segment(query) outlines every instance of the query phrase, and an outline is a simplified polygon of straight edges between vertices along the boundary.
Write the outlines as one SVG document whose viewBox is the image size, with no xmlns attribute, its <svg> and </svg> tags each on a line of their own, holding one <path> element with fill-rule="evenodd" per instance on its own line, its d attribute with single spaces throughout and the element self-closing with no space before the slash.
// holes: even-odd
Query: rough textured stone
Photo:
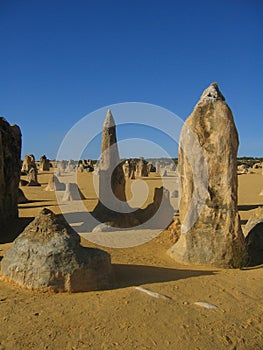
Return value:
<svg viewBox="0 0 263 350">
<path fill-rule="evenodd" d="M 96 176 L 98 181 L 99 202 L 93 212 L 93 215 L 102 222 L 115 220 L 116 213 L 121 212 L 120 207 L 125 204 L 126 200 L 125 189 L 125 178 L 119 155 L 117 142 L 115 121 L 114 120 L 110 110 L 108 110 L 103 126 L 102 135 L 102 151 L 99 163 L 98 172 Z"/>
<path fill-rule="evenodd" d="M 0 225 L 2 227 L 18 216 L 18 188 L 20 179 L 21 145 L 21 133 L 19 127 L 16 125 L 10 125 L 4 118 L 0 117 Z"/>
<path fill-rule="evenodd" d="M 212 83 L 203 93 L 193 112 L 186 121 L 182 130 L 180 140 L 178 167 L 181 184 L 180 204 L 179 209 L 182 226 L 179 240 L 168 252 L 173 258 L 184 263 L 201 264 L 229 267 L 238 267 L 246 262 L 246 253 L 244 237 L 241 230 L 240 221 L 237 209 L 237 170 L 236 159 L 238 147 L 238 136 L 231 111 L 227 104 L 216 83 Z"/>
<path fill-rule="evenodd" d="M 262 220 L 256 224 L 255 225 L 248 233 L 246 237 L 246 241 L 248 253 L 249 260 L 247 264 L 251 266 L 263 264 L 263 217 Z"/>
<path fill-rule="evenodd" d="M 50 162 L 44 154 L 42 157 L 41 155 L 40 162 L 40 170 L 43 171 L 49 171 L 50 169 Z"/>
<path fill-rule="evenodd" d="M 32 289 L 49 290 L 57 292 L 61 292 L 65 291 L 72 292 L 96 290 L 109 287 L 111 275 L 111 268 L 110 255 L 102 250 L 93 248 L 85 248 L 80 245 L 80 238 L 63 219 L 55 216 L 54 213 L 47 209 L 43 209 L 36 219 L 28 225 L 22 234 L 20 234 L 11 247 L 6 253 L 1 263 L 1 273 L 8 280 L 13 281 L 22 286 Z"/>
<path fill-rule="evenodd" d="M 249 233 L 257 224 L 262 223 L 263 223 L 263 207 L 258 207 L 258 208 L 254 210 L 252 214 L 249 218 L 246 224 L 243 228 L 243 233 L 246 238 Z"/>
<path fill-rule="evenodd" d="M 173 219 L 174 213 L 174 209 L 171 204 L 170 199 L 170 194 L 168 190 L 163 187 L 155 188 L 153 202 L 149 204 L 146 208 L 135 211 L 133 215 L 136 217 L 145 228 L 164 229 L 170 225 Z"/>
<path fill-rule="evenodd" d="M 169 237 L 170 241 L 174 244 L 178 241 L 181 233 L 181 224 L 179 218 L 176 218 L 173 222 L 168 228 L 168 230 L 170 233 Z"/>
<path fill-rule="evenodd" d="M 103 127 L 102 136 L 102 150 L 101 157 L 99 163 L 99 173 L 101 181 L 99 191 L 100 189 L 100 197 L 105 195 L 102 191 L 108 192 L 109 187 L 111 184 L 112 192 L 117 198 L 122 201 L 126 201 L 125 190 L 125 179 L 124 175 L 123 170 L 120 164 L 121 163 L 117 144 L 116 129 L 115 122 L 112 115 L 110 110 L 108 110 L 104 123 Z M 106 189 L 104 182 L 107 182 Z M 111 180 L 111 182 L 108 181 Z"/>
<path fill-rule="evenodd" d="M 142 157 L 138 162 L 136 168 L 136 177 L 148 177 L 149 172 L 148 171 L 147 163 Z"/>
<path fill-rule="evenodd" d="M 35 165 L 31 167 L 29 171 L 27 176 L 28 182 L 27 186 L 41 186 L 41 185 L 38 181 L 38 173 L 36 165 L 34 164 Z"/>
<path fill-rule="evenodd" d="M 33 155 L 32 154 L 30 155 L 26 155 L 24 158 L 21 171 L 24 173 L 28 174 L 28 173 L 32 167 L 35 167 L 36 169 L 35 159 Z"/>
<path fill-rule="evenodd" d="M 247 247 L 248 251 L 249 261 L 249 265 L 254 265 L 263 264 L 263 207 L 258 207 L 252 214 L 248 221 L 243 229 L 244 234 Z"/>
</svg>

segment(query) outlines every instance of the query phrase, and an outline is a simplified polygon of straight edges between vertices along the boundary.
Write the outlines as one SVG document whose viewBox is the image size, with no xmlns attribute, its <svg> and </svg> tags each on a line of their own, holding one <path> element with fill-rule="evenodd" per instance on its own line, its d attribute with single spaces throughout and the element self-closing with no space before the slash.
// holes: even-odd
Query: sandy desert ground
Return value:
<svg viewBox="0 0 263 350">
<path fill-rule="evenodd" d="M 180 265 L 169 257 L 166 252 L 171 245 L 168 230 L 164 232 L 148 243 L 136 247 L 119 249 L 100 247 L 111 254 L 116 278 L 115 286 L 110 290 L 71 294 L 65 293 L 60 294 L 42 293 L 23 289 L 11 284 L 0 281 L 0 349 L 14 350 L 19 349 L 149 349 L 198 349 L 263 350 L 263 266 L 241 269 L 222 269 L 210 267 Z M 31 202 L 19 205 L 19 228 L 10 226 L 10 231 L 15 235 L 38 214 L 42 207 L 49 208 L 56 213 L 60 213 L 54 193 L 43 191 L 52 173 L 45 172 L 39 174 L 40 187 L 23 187 L 24 193 Z M 257 169 L 255 174 L 246 174 L 238 176 L 239 184 L 239 207 L 243 225 L 255 208 L 263 204 L 263 196 L 258 196 L 263 187 L 263 177 Z M 97 204 L 91 184 L 92 174 L 84 173 L 79 176 L 80 188 L 86 198 L 85 203 L 90 210 Z M 156 299 L 135 289 L 135 286 L 142 286 L 150 290 L 168 296 L 170 300 Z M 148 202 L 152 201 L 153 189 L 161 185 L 161 179 L 153 176 L 145 180 L 150 190 Z M 198 300 L 219 306 L 217 310 L 211 310 L 195 305 Z M 0 244 L 0 255 L 3 256 L 12 243 Z M 82 238 L 82 244 L 86 246 L 95 246 L 90 242 Z"/>
</svg>

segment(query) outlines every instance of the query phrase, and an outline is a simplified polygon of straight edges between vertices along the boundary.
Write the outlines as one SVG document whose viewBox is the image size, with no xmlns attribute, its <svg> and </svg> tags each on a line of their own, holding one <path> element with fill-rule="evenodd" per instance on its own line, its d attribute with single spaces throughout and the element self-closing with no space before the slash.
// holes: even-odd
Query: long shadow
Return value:
<svg viewBox="0 0 263 350">
<path fill-rule="evenodd" d="M 246 211 L 258 208 L 258 207 L 262 206 L 262 202 L 261 204 L 247 205 L 242 205 L 238 206 L 238 210 L 241 211 Z"/>
<path fill-rule="evenodd" d="M 167 268 L 150 266 L 140 265 L 114 264 L 113 263 L 113 268 L 115 279 L 114 288 L 123 288 L 127 287 L 136 286 L 143 284 L 166 282 L 174 281 L 187 278 L 203 276 L 210 275 L 214 275 L 217 271 L 190 270 L 188 270 Z"/>
<path fill-rule="evenodd" d="M 152 177 L 148 178 L 150 177 L 141 177 L 141 179 L 144 179 L 148 181 L 154 181 L 161 180 L 163 179 L 161 176 L 159 177 L 150 178 Z M 173 179 L 177 177 L 175 176 L 171 176 L 169 175 L 163 178 L 167 179 L 166 178 L 168 179 L 171 178 L 173 178 Z"/>
<path fill-rule="evenodd" d="M 24 209 L 35 208 L 42 207 L 40 208 L 47 207 L 57 206 L 57 204 L 50 204 L 42 205 L 44 204 L 40 205 L 34 205 L 30 206 L 26 205 L 21 205 L 20 203 L 19 208 L 20 209 Z"/>
<path fill-rule="evenodd" d="M 25 218 L 19 218 L 12 221 L 8 226 L 1 228 L 0 243 L 1 244 L 9 243 L 14 241 L 14 240 L 25 228 L 32 220 L 33 222 L 34 217 L 29 217 Z"/>
</svg>

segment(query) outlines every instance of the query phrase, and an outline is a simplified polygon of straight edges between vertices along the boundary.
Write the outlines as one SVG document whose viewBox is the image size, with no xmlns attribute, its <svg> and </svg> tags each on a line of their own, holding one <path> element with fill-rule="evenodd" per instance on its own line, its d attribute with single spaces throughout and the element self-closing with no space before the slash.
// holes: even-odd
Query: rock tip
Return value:
<svg viewBox="0 0 263 350">
<path fill-rule="evenodd" d="M 208 100 L 218 100 L 225 101 L 225 97 L 223 95 L 220 90 L 217 82 L 212 82 L 209 86 L 209 87 L 205 89 L 200 99 L 201 101 Z"/>
<path fill-rule="evenodd" d="M 109 128 L 115 126 L 115 122 L 111 111 L 110 108 L 108 108 L 105 119 L 104 123 L 104 127 L 107 128 Z"/>
</svg>

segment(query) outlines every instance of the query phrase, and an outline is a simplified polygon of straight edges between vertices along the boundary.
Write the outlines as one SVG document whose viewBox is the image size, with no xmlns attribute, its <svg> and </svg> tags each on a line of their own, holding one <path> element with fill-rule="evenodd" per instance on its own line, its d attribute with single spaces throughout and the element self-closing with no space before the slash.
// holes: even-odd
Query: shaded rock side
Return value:
<svg viewBox="0 0 263 350">
<path fill-rule="evenodd" d="M 218 87 L 216 83 L 212 83 L 203 93 L 193 112 L 186 121 L 182 130 L 180 138 L 178 169 L 181 183 L 180 204 L 179 208 L 181 227 L 181 234 L 179 240 L 168 252 L 173 258 L 184 263 L 195 264 L 204 264 L 228 267 L 238 267 L 244 264 L 247 258 L 244 237 L 241 230 L 240 220 L 237 209 L 237 184 L 236 159 L 239 141 L 237 132 L 232 113 Z"/>
<path fill-rule="evenodd" d="M 18 190 L 20 178 L 21 152 L 21 135 L 20 128 L 16 125 L 10 125 L 4 118 L 0 117 L 0 226 L 7 225 L 12 220 L 18 217 Z"/>
<path fill-rule="evenodd" d="M 1 274 L 8 280 L 13 281 L 22 286 L 32 289 L 49 290 L 57 292 L 75 292 L 97 290 L 109 287 L 111 276 L 111 259 L 108 253 L 99 249 L 91 248 L 85 248 L 80 245 L 80 238 L 62 217 L 56 217 L 53 212 L 47 209 L 43 209 L 37 217 L 26 228 L 17 238 L 13 243 L 11 247 L 6 253 L 1 263 Z"/>
<path fill-rule="evenodd" d="M 23 191 L 19 188 L 18 189 L 18 204 L 23 204 L 28 202 L 28 200 L 25 195 Z"/>
<path fill-rule="evenodd" d="M 248 260 L 249 258 L 248 265 L 253 266 L 263 264 L 263 207 L 258 207 L 253 213 L 246 224 L 243 230 L 247 247 L 248 253 Z"/>
</svg>

